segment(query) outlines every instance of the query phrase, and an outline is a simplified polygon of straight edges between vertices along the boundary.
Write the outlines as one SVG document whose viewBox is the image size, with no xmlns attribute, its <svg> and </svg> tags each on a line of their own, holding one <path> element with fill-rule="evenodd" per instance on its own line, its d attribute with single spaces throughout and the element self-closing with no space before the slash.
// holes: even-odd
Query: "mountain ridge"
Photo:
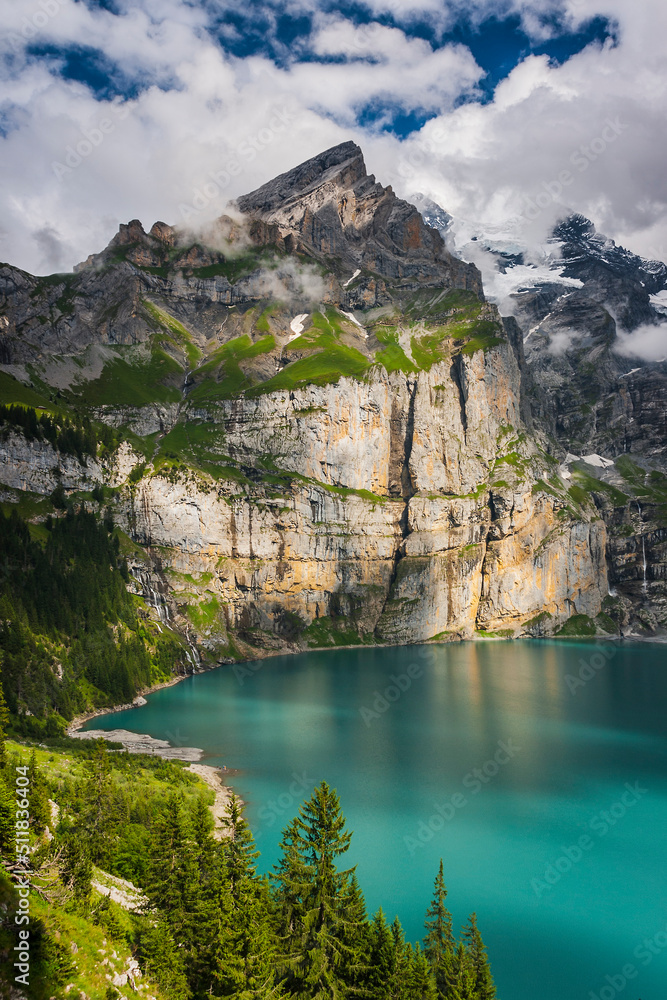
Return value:
<svg viewBox="0 0 667 1000">
<path fill-rule="evenodd" d="M 53 507 L 49 497 L 62 485 L 72 502 L 90 506 L 93 486 L 102 488 L 125 534 L 134 591 L 149 621 L 168 629 L 206 663 L 326 645 L 552 634 L 581 619 L 592 633 L 659 627 L 663 617 L 660 481 L 653 481 L 641 526 L 631 508 L 656 465 L 624 479 L 617 469 L 568 460 L 566 437 L 553 431 L 553 399 L 526 359 L 520 316 L 505 318 L 484 297 L 478 269 L 455 258 L 416 209 L 368 176 L 359 147 L 342 143 L 238 200 L 240 213 L 219 219 L 208 240 L 188 238 L 162 222 L 148 232 L 134 219 L 72 275 L 39 279 L 7 267 L 0 270 L 0 389 L 6 405 L 42 408 L 56 423 L 71 420 L 114 429 L 114 438 L 85 463 L 61 454 L 43 435 L 30 438 L 9 411 L 4 415 L 0 476 L 8 503 L 30 502 L 38 520 Z M 644 593 L 642 551 L 648 537 L 651 588 Z M 624 593 L 609 598 L 608 572 Z"/>
</svg>

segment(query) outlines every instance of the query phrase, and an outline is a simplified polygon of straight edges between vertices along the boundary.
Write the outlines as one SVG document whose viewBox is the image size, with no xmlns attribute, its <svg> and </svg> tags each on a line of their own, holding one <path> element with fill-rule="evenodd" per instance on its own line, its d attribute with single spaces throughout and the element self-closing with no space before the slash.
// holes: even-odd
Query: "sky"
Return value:
<svg viewBox="0 0 667 1000">
<path fill-rule="evenodd" d="M 342 0 L 63 0 L 2 0 L 0 111 L 0 259 L 35 273 L 62 271 L 104 247 L 122 223 L 138 217 L 147 229 L 157 220 L 197 228 L 223 213 L 228 202 L 331 145 L 350 139 L 362 146 L 369 171 L 404 198 L 423 193 L 454 215 L 467 232 L 508 234 L 539 245 L 557 219 L 577 210 L 592 219 L 600 231 L 644 256 L 667 260 L 667 71 L 666 67 L 667 7 L 663 0 Z"/>
</svg>

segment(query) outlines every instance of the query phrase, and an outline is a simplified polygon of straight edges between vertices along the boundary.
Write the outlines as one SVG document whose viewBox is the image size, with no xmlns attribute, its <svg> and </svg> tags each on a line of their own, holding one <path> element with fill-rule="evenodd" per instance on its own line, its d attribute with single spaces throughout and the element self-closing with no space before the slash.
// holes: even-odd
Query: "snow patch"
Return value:
<svg viewBox="0 0 667 1000">
<path fill-rule="evenodd" d="M 650 302 L 654 305 L 660 307 L 667 307 L 667 289 L 664 289 L 659 292 L 655 294 L 650 296 Z"/>
<path fill-rule="evenodd" d="M 347 288 L 356 278 L 361 273 L 361 269 L 357 269 L 354 273 L 351 278 L 350 278 L 343 284 L 343 288 Z"/>
<path fill-rule="evenodd" d="M 586 463 L 594 467 L 601 468 L 609 468 L 614 466 L 614 462 L 612 460 L 606 459 L 596 454 L 592 454 L 583 456 L 582 460 Z"/>
<path fill-rule="evenodd" d="M 342 314 L 363 331 L 364 336 L 367 340 L 368 335 L 365 329 L 352 313 L 341 310 Z"/>
<path fill-rule="evenodd" d="M 628 377 L 637 372 L 643 369 L 639 368 L 635 368 L 630 371 L 629 372 L 619 376 L 619 378 L 623 378 Z"/>
<path fill-rule="evenodd" d="M 308 318 L 309 314 L 300 314 L 294 317 L 290 323 L 290 328 L 292 332 L 292 336 L 289 336 L 288 343 L 298 338 L 303 331 L 305 322 Z"/>
</svg>

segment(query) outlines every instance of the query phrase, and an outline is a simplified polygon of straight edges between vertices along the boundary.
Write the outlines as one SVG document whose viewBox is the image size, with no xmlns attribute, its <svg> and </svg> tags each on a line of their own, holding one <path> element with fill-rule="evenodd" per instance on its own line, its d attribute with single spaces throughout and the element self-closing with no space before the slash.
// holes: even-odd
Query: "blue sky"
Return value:
<svg viewBox="0 0 667 1000">
<path fill-rule="evenodd" d="M 0 256 L 36 271 L 63 269 L 106 243 L 120 222 L 138 216 L 148 226 L 159 217 L 174 224 L 185 219 L 196 201 L 198 226 L 222 213 L 227 201 L 334 143 L 352 138 L 363 147 L 370 170 L 404 196 L 424 192 L 472 227 L 523 228 L 525 237 L 540 241 L 554 219 L 571 208 L 589 214 L 603 230 L 652 256 L 667 256 L 667 190 L 661 145 L 667 102 L 664 45 L 667 16 L 662 0 L 577 0 L 369 0 L 339 4 L 323 0 L 121 0 L 18 0 L 7 5 L 1 51 L 0 156 L 7 181 L 0 193 Z M 599 149 L 603 130 L 612 140 L 582 168 L 573 166 L 591 142 Z M 547 196 L 553 201 L 531 220 L 525 206 Z M 565 186 L 557 179 L 566 172 L 573 176 Z"/>
<path fill-rule="evenodd" d="M 453 45 L 466 46 L 482 72 L 476 92 L 462 94 L 460 100 L 491 101 L 497 84 L 510 75 L 513 69 L 530 55 L 546 55 L 552 65 L 559 65 L 592 44 L 618 41 L 618 25 L 611 17 L 596 15 L 574 26 L 560 11 L 551 12 L 540 19 L 542 31 L 538 38 L 529 31 L 519 13 L 509 10 L 473 20 L 465 9 L 452 18 L 445 31 L 427 10 L 405 19 L 399 9 L 376 14 L 360 3 L 320 4 L 319 11 L 338 15 L 359 29 L 378 24 L 401 31 L 407 38 L 423 39 L 435 52 Z M 209 16 L 205 31 L 222 52 L 238 60 L 261 57 L 284 69 L 299 63 L 340 63 L 356 58 L 372 63 L 372 57 L 319 53 L 312 43 L 317 33 L 317 20 L 311 9 L 287 11 L 284 4 L 274 4 L 261 0 L 252 0 L 225 8 L 215 4 L 200 4 Z M 166 90 L 179 85 L 168 73 L 155 76 L 137 67 L 131 75 L 118 62 L 108 58 L 103 48 L 77 44 L 54 45 L 36 42 L 25 47 L 28 58 L 48 64 L 63 80 L 82 83 L 100 100 L 136 98 L 141 91 L 155 84 Z M 420 129 L 424 123 L 439 113 L 437 108 L 424 109 L 416 100 L 413 106 L 397 107 L 388 102 L 376 101 L 358 107 L 357 123 L 367 128 L 379 127 L 401 139 Z M 112 0 L 87 0 L 87 6 L 122 15 L 123 7 Z"/>
</svg>

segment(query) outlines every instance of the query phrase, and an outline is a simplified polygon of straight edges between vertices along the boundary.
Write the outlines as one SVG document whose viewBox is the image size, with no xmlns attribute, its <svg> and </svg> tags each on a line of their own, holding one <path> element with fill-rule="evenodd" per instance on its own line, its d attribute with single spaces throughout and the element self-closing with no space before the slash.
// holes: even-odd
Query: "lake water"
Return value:
<svg viewBox="0 0 667 1000">
<path fill-rule="evenodd" d="M 280 831 L 322 778 L 338 790 L 353 838 L 348 858 L 356 864 L 370 913 L 381 904 L 390 918 L 398 913 L 410 940 L 420 939 L 440 856 L 444 861 L 449 903 L 457 927 L 476 909 L 502 1000 L 614 1000 L 666 1000 L 667 989 L 667 647 L 647 644 L 594 646 L 590 644 L 525 641 L 316 652 L 215 670 L 150 695 L 147 706 L 92 720 L 87 729 L 125 728 L 205 750 L 204 761 L 239 770 L 231 782 L 245 801 L 266 870 L 275 862 Z"/>
</svg>

